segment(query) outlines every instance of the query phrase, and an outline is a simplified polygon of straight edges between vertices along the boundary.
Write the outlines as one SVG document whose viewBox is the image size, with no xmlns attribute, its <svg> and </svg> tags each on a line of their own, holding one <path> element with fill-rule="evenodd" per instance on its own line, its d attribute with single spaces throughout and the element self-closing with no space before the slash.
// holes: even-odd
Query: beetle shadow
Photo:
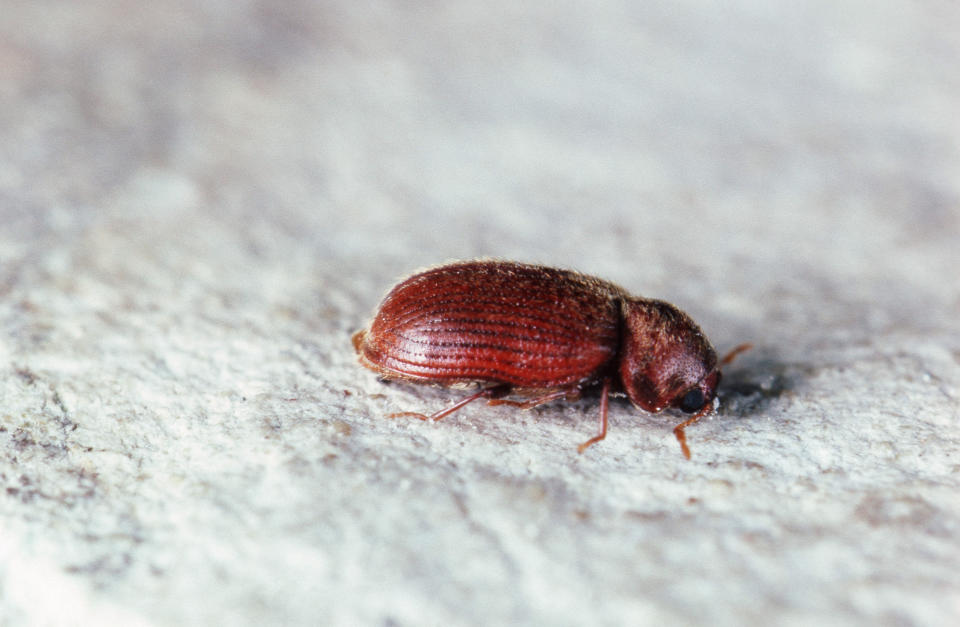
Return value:
<svg viewBox="0 0 960 627">
<path fill-rule="evenodd" d="M 786 361 L 768 349 L 758 348 L 752 351 L 750 356 L 737 361 L 735 365 L 725 367 L 718 391 L 720 402 L 720 413 L 744 418 L 763 413 L 769 406 L 782 397 L 794 394 L 798 388 L 802 386 L 811 373 L 804 365 Z"/>
</svg>

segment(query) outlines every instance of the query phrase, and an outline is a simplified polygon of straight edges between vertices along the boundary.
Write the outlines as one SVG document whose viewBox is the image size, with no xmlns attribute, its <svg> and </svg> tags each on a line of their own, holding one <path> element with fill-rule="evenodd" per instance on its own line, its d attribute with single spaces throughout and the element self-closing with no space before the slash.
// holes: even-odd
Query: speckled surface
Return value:
<svg viewBox="0 0 960 627">
<path fill-rule="evenodd" d="M 814 2 L 787 10 L 745 0 L 720 9 L 682 2 L 659 6 L 614 2 L 559 8 L 554 4 L 283 2 L 0 2 L 0 536 L 0 624 L 456 625 L 713 624 L 953 625 L 960 621 L 960 256 L 959 9 L 945 2 Z M 437 424 L 385 419 L 391 411 L 439 409 L 463 392 L 383 383 L 356 365 L 349 340 L 397 277 L 444 260 L 490 256 L 575 268 L 616 282 L 635 293 L 672 300 L 697 319 L 720 352 L 747 340 L 757 347 L 726 370 L 720 414 L 687 431 L 694 458 L 684 461 L 670 430 L 680 416 L 642 414 L 620 399 L 612 404 L 609 438 L 580 456 L 574 447 L 595 431 L 596 402 L 554 403 L 527 412 L 475 404 Z"/>
</svg>

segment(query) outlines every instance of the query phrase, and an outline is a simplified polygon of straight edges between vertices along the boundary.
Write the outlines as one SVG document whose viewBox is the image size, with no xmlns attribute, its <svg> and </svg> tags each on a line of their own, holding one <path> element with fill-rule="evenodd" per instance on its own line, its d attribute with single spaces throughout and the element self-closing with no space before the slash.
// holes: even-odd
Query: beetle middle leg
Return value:
<svg viewBox="0 0 960 627">
<path fill-rule="evenodd" d="M 591 445 L 602 440 L 606 437 L 608 422 L 607 418 L 608 400 L 610 385 L 610 377 L 604 378 L 601 394 L 600 421 L 600 430 L 598 434 L 578 446 L 577 450 L 581 454 Z"/>
</svg>

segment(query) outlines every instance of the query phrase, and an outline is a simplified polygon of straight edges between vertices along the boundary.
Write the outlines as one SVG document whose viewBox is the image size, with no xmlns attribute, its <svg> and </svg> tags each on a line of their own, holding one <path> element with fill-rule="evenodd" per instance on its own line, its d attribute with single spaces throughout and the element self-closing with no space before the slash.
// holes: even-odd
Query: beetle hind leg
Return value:
<svg viewBox="0 0 960 627">
<path fill-rule="evenodd" d="M 495 387 L 485 388 L 460 400 L 453 405 L 428 415 L 416 412 L 400 412 L 388 414 L 388 418 L 411 417 L 426 421 L 431 421 L 436 422 L 455 412 L 471 402 L 481 398 L 490 398 L 491 402 L 499 396 L 509 393 L 509 387 L 505 386 L 497 386 Z"/>
<path fill-rule="evenodd" d="M 539 396 L 523 401 L 512 400 L 496 397 L 491 398 L 487 401 L 489 405 L 506 405 L 519 408 L 523 410 L 531 409 L 540 405 L 562 397 L 570 398 L 571 390 L 565 389 L 560 389 L 551 391 Z"/>
</svg>

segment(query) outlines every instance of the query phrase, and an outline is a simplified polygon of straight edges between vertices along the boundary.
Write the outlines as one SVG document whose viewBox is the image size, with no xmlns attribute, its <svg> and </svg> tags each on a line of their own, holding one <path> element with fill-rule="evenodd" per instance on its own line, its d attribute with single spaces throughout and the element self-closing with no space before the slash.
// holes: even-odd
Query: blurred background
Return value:
<svg viewBox="0 0 960 627">
<path fill-rule="evenodd" d="M 466 2 L 0 0 L 0 367 L 5 368 L 0 406 L 0 622 L 286 623 L 291 624 L 534 624 L 719 623 L 948 624 L 960 616 L 957 480 L 960 383 L 960 72 L 960 5 L 946 1 L 672 2 Z M 720 352 L 747 340 L 757 345 L 729 375 L 728 414 L 687 433 L 700 463 L 683 465 L 665 420 L 615 403 L 609 447 L 571 461 L 570 450 L 595 428 L 589 402 L 525 414 L 482 407 L 443 425 L 395 425 L 382 415 L 448 403 L 450 393 L 382 386 L 355 365 L 348 335 L 365 323 L 382 294 L 402 275 L 446 260 L 489 256 L 562 266 L 602 276 L 637 294 L 674 301 L 699 321 Z M 66 602 L 44 603 L 45 585 Z"/>
<path fill-rule="evenodd" d="M 878 281 L 910 292 L 911 321 L 931 306 L 957 306 L 955 258 L 930 252 L 951 245 L 960 230 L 955 27 L 960 19 L 951 3 L 826 2 L 779 8 L 747 1 L 709 9 L 698 3 L 534 3 L 162 2 L 150 4 L 113 2 L 5 2 L 0 58 L 2 108 L 0 189 L 8 238 L 27 247 L 38 237 L 68 237 L 98 224 L 132 222 L 209 235 L 222 231 L 267 258 L 301 255 L 300 265 L 392 268 L 378 283 L 440 260 L 488 255 L 566 265 L 606 276 L 636 290 L 695 303 L 742 297 L 754 307 L 778 307 L 757 297 L 775 294 L 785 281 L 796 281 L 804 302 L 862 303 L 864 293 L 904 301 L 899 290 L 879 289 Z M 920 295 L 918 275 L 943 277 Z M 789 296 L 781 316 L 797 310 Z"/>
</svg>

